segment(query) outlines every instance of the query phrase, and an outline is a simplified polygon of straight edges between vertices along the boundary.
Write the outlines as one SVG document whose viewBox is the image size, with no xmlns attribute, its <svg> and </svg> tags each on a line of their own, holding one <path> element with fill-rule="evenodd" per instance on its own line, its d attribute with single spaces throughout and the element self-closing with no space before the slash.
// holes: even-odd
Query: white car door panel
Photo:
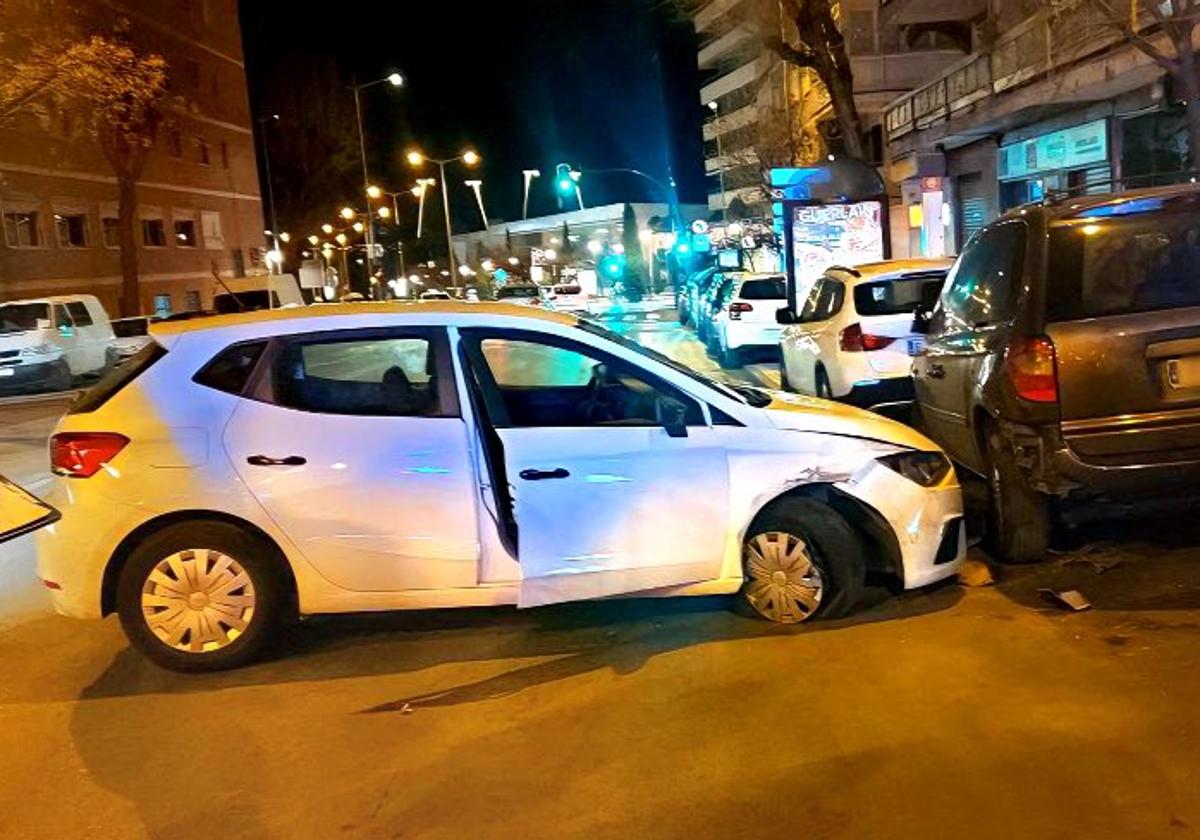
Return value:
<svg viewBox="0 0 1200 840">
<path fill-rule="evenodd" d="M 690 428 L 688 438 L 671 438 L 662 428 L 648 427 L 500 429 L 519 531 L 518 552 L 523 577 L 518 604 L 523 607 L 633 592 L 712 579 L 720 576 L 728 524 L 728 481 L 726 456 L 708 428 Z"/>
</svg>

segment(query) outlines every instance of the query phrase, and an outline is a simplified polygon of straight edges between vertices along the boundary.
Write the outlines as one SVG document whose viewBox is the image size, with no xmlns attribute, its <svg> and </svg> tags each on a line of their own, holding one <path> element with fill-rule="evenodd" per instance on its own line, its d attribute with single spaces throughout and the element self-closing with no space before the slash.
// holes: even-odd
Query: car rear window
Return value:
<svg viewBox="0 0 1200 840">
<path fill-rule="evenodd" d="M 854 292 L 855 310 L 863 317 L 894 315 L 914 312 L 919 304 L 930 299 L 935 299 L 944 281 L 944 274 L 916 277 L 905 277 L 862 284 L 855 287 Z"/>
<path fill-rule="evenodd" d="M 738 294 L 740 298 L 747 300 L 762 300 L 777 299 L 781 300 L 786 298 L 786 284 L 784 278 L 776 278 L 745 280 L 742 284 Z"/>
<path fill-rule="evenodd" d="M 534 287 L 503 287 L 496 292 L 497 299 L 514 298 L 534 298 L 539 297 L 538 289 Z"/>
<path fill-rule="evenodd" d="M 196 383 L 225 392 L 235 394 L 242 393 L 267 343 L 264 339 L 232 345 L 221 352 L 202 368 L 193 378 Z"/>
<path fill-rule="evenodd" d="M 49 305 L 45 303 L 13 303 L 11 304 L 0 304 L 0 334 L 32 330 L 36 329 L 38 320 L 50 321 Z"/>
<path fill-rule="evenodd" d="M 70 407 L 68 414 L 88 413 L 95 410 L 104 404 L 166 354 L 166 350 L 156 342 L 152 341 L 136 353 L 114 367 L 109 371 L 92 387 L 84 392 Z"/>
<path fill-rule="evenodd" d="M 1052 321 L 1130 314 L 1200 305 L 1200 217 L 1194 212 L 1177 211 L 1084 219 L 1051 229 L 1048 242 L 1047 283 L 1047 318 Z"/>
</svg>

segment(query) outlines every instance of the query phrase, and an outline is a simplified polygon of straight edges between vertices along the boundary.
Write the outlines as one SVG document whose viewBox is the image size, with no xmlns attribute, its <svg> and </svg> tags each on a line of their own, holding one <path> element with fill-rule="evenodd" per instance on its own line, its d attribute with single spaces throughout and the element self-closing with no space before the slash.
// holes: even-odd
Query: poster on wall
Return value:
<svg viewBox="0 0 1200 840">
<path fill-rule="evenodd" d="M 884 259 L 884 235 L 881 202 L 873 200 L 842 204 L 798 205 L 792 207 L 792 258 L 794 277 L 798 287 L 804 290 L 831 265 L 851 266 Z"/>
</svg>

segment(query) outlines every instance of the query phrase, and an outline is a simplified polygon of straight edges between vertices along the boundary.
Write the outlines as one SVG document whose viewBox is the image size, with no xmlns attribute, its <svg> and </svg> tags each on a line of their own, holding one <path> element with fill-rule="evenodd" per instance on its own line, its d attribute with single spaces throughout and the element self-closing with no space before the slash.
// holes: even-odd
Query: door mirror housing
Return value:
<svg viewBox="0 0 1200 840">
<path fill-rule="evenodd" d="M 798 323 L 798 318 L 795 312 L 789 307 L 784 307 L 776 310 L 775 319 L 778 324 L 787 325 Z"/>
<path fill-rule="evenodd" d="M 656 401 L 656 419 L 670 437 L 688 437 L 686 422 L 686 406 L 680 401 L 668 396 L 660 395 Z"/>
</svg>

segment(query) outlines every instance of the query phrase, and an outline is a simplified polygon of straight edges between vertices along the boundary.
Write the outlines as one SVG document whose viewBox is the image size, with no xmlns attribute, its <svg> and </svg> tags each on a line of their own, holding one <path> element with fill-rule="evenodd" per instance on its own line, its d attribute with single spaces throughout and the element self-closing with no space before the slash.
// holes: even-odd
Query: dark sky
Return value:
<svg viewBox="0 0 1200 840">
<path fill-rule="evenodd" d="M 670 0 L 512 0 L 508 2 L 460 2 L 437 0 L 345 3 L 341 8 L 325 7 L 320 15 L 307 14 L 301 5 L 281 0 L 247 0 L 241 4 L 252 105 L 257 114 L 271 110 L 272 86 L 267 69 L 276 62 L 298 56 L 331 57 L 344 77 L 368 81 L 398 69 L 407 79 L 401 91 L 382 84 L 363 94 L 371 177 L 392 189 L 408 188 L 416 175 L 403 166 L 403 151 L 417 144 L 431 155 L 449 157 L 470 146 L 480 151 L 486 204 L 492 218 L 519 219 L 523 168 L 539 168 L 543 174 L 532 192 L 530 215 L 556 211 L 552 176 L 555 162 L 565 161 L 584 168 L 636 167 L 664 180 L 669 166 L 678 183 L 681 201 L 705 201 L 694 44 L 690 24 L 663 10 Z M 585 175 L 583 190 L 587 205 L 630 200 L 659 200 L 653 189 L 633 177 Z M 460 182 L 469 175 L 461 170 L 447 181 L 456 191 L 452 203 L 460 228 L 474 227 L 470 192 Z"/>
</svg>

